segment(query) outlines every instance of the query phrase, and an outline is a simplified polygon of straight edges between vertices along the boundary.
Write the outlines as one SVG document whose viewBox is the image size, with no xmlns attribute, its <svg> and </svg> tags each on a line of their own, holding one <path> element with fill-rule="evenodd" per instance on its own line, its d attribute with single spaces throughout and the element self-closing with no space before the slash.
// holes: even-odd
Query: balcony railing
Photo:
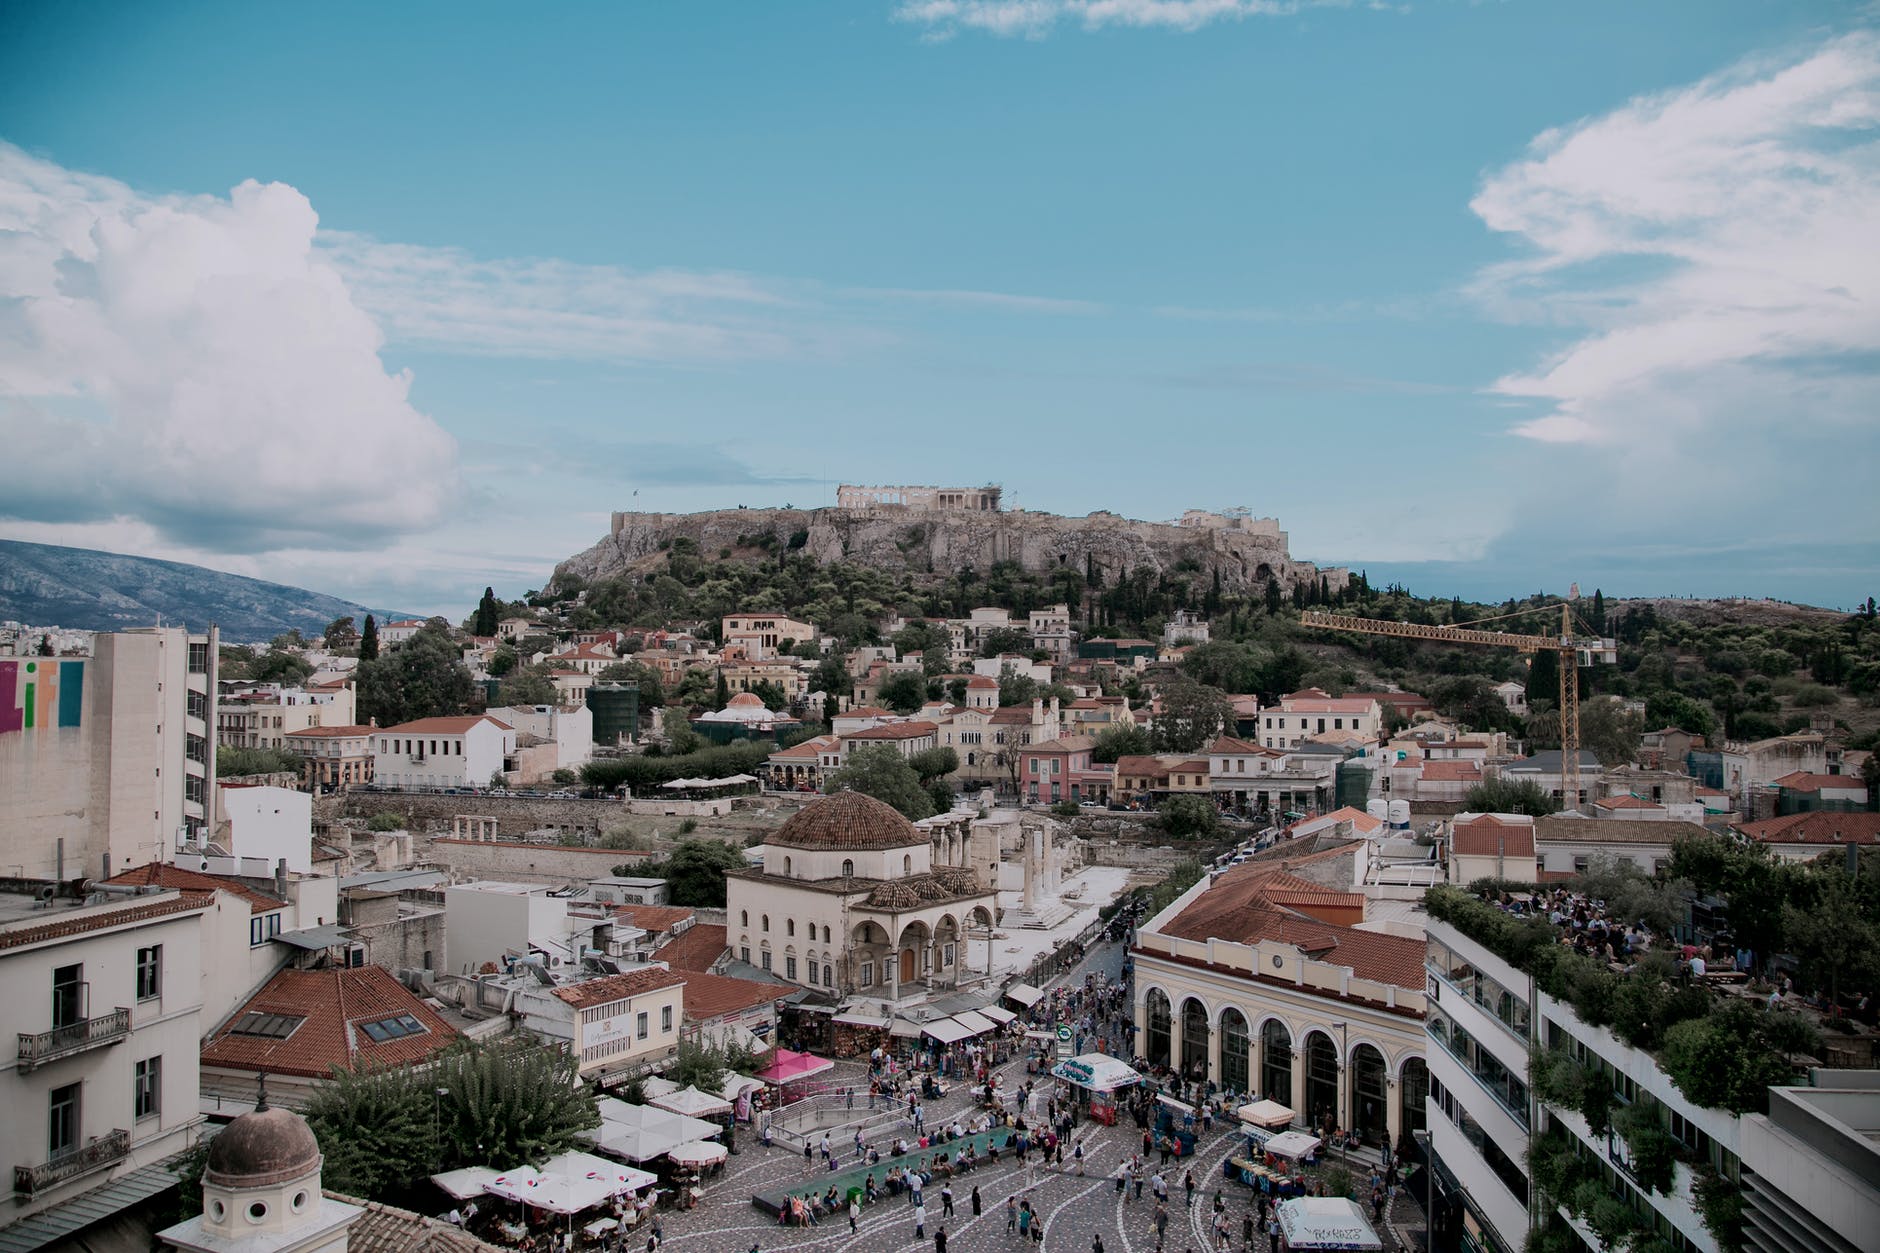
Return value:
<svg viewBox="0 0 1880 1253">
<path fill-rule="evenodd" d="M 130 1009 L 120 1007 L 109 1013 L 40 1033 L 19 1033 L 18 1038 L 18 1066 L 22 1073 L 58 1058 L 114 1043 L 130 1033 Z"/>
<path fill-rule="evenodd" d="M 29 1198 L 51 1186 L 111 1165 L 124 1158 L 129 1152 L 131 1136 L 128 1130 L 116 1129 L 81 1146 L 56 1156 L 45 1163 L 15 1166 L 14 1192 L 24 1198 Z"/>
</svg>

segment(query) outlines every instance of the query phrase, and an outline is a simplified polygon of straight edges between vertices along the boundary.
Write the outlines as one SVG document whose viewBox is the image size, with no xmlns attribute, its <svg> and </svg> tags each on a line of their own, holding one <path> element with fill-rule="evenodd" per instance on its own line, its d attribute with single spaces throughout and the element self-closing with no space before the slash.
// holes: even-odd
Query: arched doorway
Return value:
<svg viewBox="0 0 1880 1253">
<path fill-rule="evenodd" d="M 1313 1129 L 1322 1129 L 1329 1123 L 1339 1123 L 1337 1050 L 1333 1042 L 1324 1032 L 1314 1032 L 1307 1036 L 1305 1052 L 1305 1109 L 1299 1113 Z"/>
<path fill-rule="evenodd" d="M 1292 1099 L 1292 1083 L 1293 1061 L 1290 1030 L 1278 1019 L 1270 1019 L 1262 1027 L 1262 1049 L 1263 1057 L 1260 1078 L 1260 1093 L 1264 1097 L 1290 1106 Z"/>
<path fill-rule="evenodd" d="M 1150 988 L 1146 995 L 1146 1038 L 1144 1056 L 1152 1065 L 1168 1066 L 1171 1062 L 1170 1053 L 1172 1010 L 1168 996 L 1159 988 Z"/>
<path fill-rule="evenodd" d="M 1360 1134 L 1366 1147 L 1382 1146 L 1388 1135 L 1388 1121 L 1385 1059 L 1379 1050 L 1370 1044 L 1360 1044 L 1353 1051 L 1351 1060 L 1352 1074 L 1351 1086 L 1353 1107 L 1349 1112 L 1346 1127 Z"/>
<path fill-rule="evenodd" d="M 848 976 L 854 987 L 864 990 L 871 995 L 885 994 L 894 981 L 893 956 L 890 937 L 878 923 L 862 922 L 851 929 L 848 960 L 849 964 Z"/>
<path fill-rule="evenodd" d="M 1183 1037 L 1181 1070 L 1184 1077 L 1191 1080 L 1208 1078 L 1210 1032 L 1206 1005 L 1192 997 L 1185 1000 L 1182 1009 L 1182 1033 Z"/>
<path fill-rule="evenodd" d="M 1244 1015 L 1237 1009 L 1231 1007 L 1223 1011 L 1221 1019 L 1221 1070 L 1220 1083 L 1225 1090 L 1244 1094 L 1249 1092 L 1249 1028 Z"/>
<path fill-rule="evenodd" d="M 1401 1105 L 1399 1125 L 1402 1139 L 1410 1141 L 1413 1133 L 1427 1130 L 1426 1105 L 1429 1088 L 1429 1075 L 1425 1058 L 1413 1056 L 1405 1059 L 1401 1066 L 1399 1092 Z"/>
<path fill-rule="evenodd" d="M 931 973 L 931 933 L 926 924 L 918 921 L 910 923 L 904 928 L 896 942 L 897 956 L 897 987 L 904 987 L 917 981 L 923 976 Z"/>
</svg>

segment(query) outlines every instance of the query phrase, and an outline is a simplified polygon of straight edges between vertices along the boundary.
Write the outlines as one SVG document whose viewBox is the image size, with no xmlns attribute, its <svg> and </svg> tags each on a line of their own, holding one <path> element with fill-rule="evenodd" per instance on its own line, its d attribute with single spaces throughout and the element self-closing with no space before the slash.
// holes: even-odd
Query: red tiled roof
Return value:
<svg viewBox="0 0 1880 1253">
<path fill-rule="evenodd" d="M 513 730 L 508 725 L 489 715 L 475 715 L 462 717 L 436 717 L 417 720 L 381 729 L 387 733 L 396 734 L 462 734 L 481 722 L 487 721 L 501 730 Z"/>
<path fill-rule="evenodd" d="M 1744 836 L 1766 843 L 1800 843 L 1830 846 L 1849 844 L 1869 844 L 1880 842 L 1880 813 L 1813 811 L 1738 824 L 1733 829 Z"/>
<path fill-rule="evenodd" d="M 616 916 L 652 934 L 664 933 L 682 921 L 693 916 L 695 912 L 691 907 L 663 906 L 640 904 L 624 904 L 613 907 Z"/>
<path fill-rule="evenodd" d="M 882 718 L 894 716 L 890 711 L 870 705 L 854 707 L 835 715 L 839 718 L 871 717 Z"/>
<path fill-rule="evenodd" d="M 970 689 L 996 689 L 999 685 L 997 681 L 988 676 L 980 675 L 975 675 L 967 681 L 966 686 Z"/>
<path fill-rule="evenodd" d="M 1535 852 L 1533 821 L 1517 822 L 1493 815 L 1482 815 L 1466 823 L 1458 823 L 1453 830 L 1451 847 L 1454 854 L 1466 856 L 1493 856 L 1532 857 Z"/>
<path fill-rule="evenodd" d="M 784 759 L 791 760 L 799 759 L 815 760 L 823 750 L 835 747 L 839 742 L 838 737 L 825 735 L 814 737 L 785 749 L 781 749 L 768 755 L 771 760 Z"/>
<path fill-rule="evenodd" d="M 688 970 L 684 975 L 685 990 L 684 994 L 683 1017 L 688 1022 L 707 1021 L 780 1000 L 793 994 L 795 989 L 782 984 L 767 983 Z"/>
<path fill-rule="evenodd" d="M 1118 758 L 1115 764 L 1117 776 L 1142 776 L 1167 778 L 1172 768 L 1155 756 L 1127 755 Z"/>
<path fill-rule="evenodd" d="M 1866 792 L 1866 785 L 1858 775 L 1829 775 L 1797 771 L 1774 780 L 1774 786 L 1800 791 L 1809 791 L 1853 789 Z"/>
<path fill-rule="evenodd" d="M 252 913 L 264 913 L 284 908 L 283 902 L 247 886 L 234 879 L 212 876 L 167 863 L 150 863 L 120 873 L 105 881 L 109 884 L 131 886 L 156 886 L 194 893 L 222 891 L 232 894 L 248 902 Z"/>
<path fill-rule="evenodd" d="M 555 989 L 552 995 L 577 1009 L 609 1003 L 644 993 L 685 984 L 687 976 L 670 970 L 648 968 L 589 980 L 574 985 Z"/>
<path fill-rule="evenodd" d="M 913 739 L 935 734 L 938 729 L 934 723 L 925 721 L 911 721 L 880 725 L 849 733 L 846 738 L 852 740 L 896 740 Z"/>
<path fill-rule="evenodd" d="M 1660 804 L 1627 794 L 1622 794 L 1604 798 L 1594 802 L 1595 807 L 1607 809 L 1663 809 Z"/>
<path fill-rule="evenodd" d="M 714 924 L 697 924 L 654 951 L 654 959 L 664 963 L 673 969 L 687 972 L 689 979 L 691 972 L 705 972 L 725 954 L 728 942 L 726 926 Z"/>
<path fill-rule="evenodd" d="M 1430 782 L 1480 782 L 1483 776 L 1479 763 L 1463 760 L 1427 760 L 1421 764 L 1421 779 Z"/>
<path fill-rule="evenodd" d="M 1092 749 L 1095 745 L 1095 738 L 1083 735 L 1073 735 L 1035 745 L 1025 746 L 1022 751 L 1032 753 L 1073 753 Z"/>
<path fill-rule="evenodd" d="M 280 971 L 201 1048 L 203 1065 L 317 1078 L 327 1078 L 336 1067 L 410 1066 L 456 1044 L 461 1033 L 380 966 Z M 286 1039 L 238 1034 L 232 1029 L 249 1012 L 303 1019 Z M 377 1043 L 367 1035 L 364 1025 L 408 1014 L 427 1029 Z"/>
<path fill-rule="evenodd" d="M 1279 755 L 1263 747 L 1237 738 L 1223 735 L 1210 744 L 1207 750 L 1211 755 L 1240 754 L 1263 755 Z"/>
<path fill-rule="evenodd" d="M 35 925 L 0 928 L 0 949 L 22 947 L 128 924 L 137 923 L 208 908 L 212 902 L 206 895 L 185 894 L 177 897 L 156 900 L 146 903 L 54 915 L 52 920 Z"/>
<path fill-rule="evenodd" d="M 1029 706 L 1003 706 L 991 712 L 990 723 L 1000 725 L 1031 725 L 1033 720 L 1033 709 Z"/>
</svg>

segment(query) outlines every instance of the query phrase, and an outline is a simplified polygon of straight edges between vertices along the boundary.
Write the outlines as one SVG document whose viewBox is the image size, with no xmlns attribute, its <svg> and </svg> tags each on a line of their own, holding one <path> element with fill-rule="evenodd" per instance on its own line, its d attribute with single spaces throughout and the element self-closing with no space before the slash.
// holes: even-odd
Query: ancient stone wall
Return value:
<svg viewBox="0 0 1880 1253">
<path fill-rule="evenodd" d="M 537 830 L 552 829 L 568 837 L 599 835 L 607 826 L 625 817 L 625 806 L 618 800 L 553 800 L 538 798 L 379 792 L 356 792 L 332 799 L 337 814 L 362 820 L 387 811 L 401 815 L 414 833 L 448 833 L 456 816 L 466 815 L 495 817 L 499 837 L 512 838 Z"/>
<path fill-rule="evenodd" d="M 431 861 L 449 872 L 453 881 L 490 880 L 554 884 L 573 884 L 611 876 L 617 866 L 650 860 L 653 855 L 645 852 L 509 842 L 462 841 L 445 838 L 431 842 Z"/>
</svg>

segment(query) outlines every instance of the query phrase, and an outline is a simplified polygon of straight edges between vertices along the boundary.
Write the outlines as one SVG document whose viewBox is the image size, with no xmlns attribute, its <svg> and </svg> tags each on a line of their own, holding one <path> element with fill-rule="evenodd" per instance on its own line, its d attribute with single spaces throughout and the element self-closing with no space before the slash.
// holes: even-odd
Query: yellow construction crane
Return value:
<svg viewBox="0 0 1880 1253">
<path fill-rule="evenodd" d="M 1416 624 L 1313 611 L 1302 612 L 1301 623 L 1306 626 L 1407 639 L 1508 648 L 1531 654 L 1546 651 L 1561 654 L 1559 670 L 1562 741 L 1562 802 L 1568 809 L 1578 806 L 1580 799 L 1580 733 L 1578 668 L 1597 663 L 1616 663 L 1616 641 L 1610 638 L 1576 634 L 1569 602 L 1561 604 L 1561 627 L 1559 636 L 1531 635 L 1468 628 Z"/>
</svg>

